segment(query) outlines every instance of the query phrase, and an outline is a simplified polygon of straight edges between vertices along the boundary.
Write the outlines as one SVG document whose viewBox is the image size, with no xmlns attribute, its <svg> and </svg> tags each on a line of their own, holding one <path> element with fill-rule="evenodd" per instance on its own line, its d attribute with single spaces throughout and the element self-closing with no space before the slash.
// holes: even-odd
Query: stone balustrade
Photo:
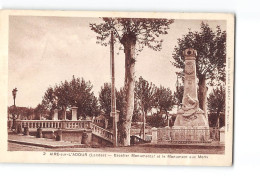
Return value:
<svg viewBox="0 0 260 176">
<path fill-rule="evenodd" d="M 40 127 L 43 128 L 53 128 L 70 129 L 81 129 L 90 128 L 90 125 L 91 121 L 87 120 L 78 121 L 60 120 L 16 120 L 16 126 L 22 125 L 21 126 L 22 128 L 27 127 L 32 128 L 32 129 Z"/>
<path fill-rule="evenodd" d="M 90 128 L 90 125 L 91 121 L 87 120 L 79 121 L 75 120 L 77 121 L 63 121 L 64 128 L 67 129 L 79 129 L 84 128 L 82 129 L 89 128 Z"/>
<path fill-rule="evenodd" d="M 76 121 L 70 120 L 16 120 L 15 125 L 16 123 L 16 128 L 19 126 L 23 128 L 26 127 L 33 129 L 35 129 L 39 127 L 43 128 L 47 128 L 74 129 L 90 129 L 91 127 L 93 134 L 111 142 L 113 142 L 113 133 L 108 130 L 107 130 L 92 123 L 91 120 L 74 120 Z M 7 123 L 11 125 L 11 121 Z"/>
<path fill-rule="evenodd" d="M 113 133 L 96 125 L 92 123 L 91 122 L 92 133 L 95 135 L 107 140 L 111 142 L 113 142 Z"/>
</svg>

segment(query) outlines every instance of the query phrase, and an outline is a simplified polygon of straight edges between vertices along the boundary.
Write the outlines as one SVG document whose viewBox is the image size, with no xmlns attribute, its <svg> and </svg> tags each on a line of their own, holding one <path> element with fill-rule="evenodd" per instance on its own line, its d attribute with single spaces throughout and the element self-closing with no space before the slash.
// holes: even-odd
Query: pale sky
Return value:
<svg viewBox="0 0 260 176">
<path fill-rule="evenodd" d="M 110 59 L 109 48 L 96 44 L 96 33 L 90 30 L 89 23 L 98 22 L 102 20 L 98 18 L 39 17 L 19 16 L 11 16 L 9 20 L 9 47 L 8 98 L 8 105 L 13 105 L 12 89 L 16 87 L 18 89 L 16 101 L 16 106 L 33 107 L 42 102 L 42 97 L 49 86 L 53 86 L 65 80 L 71 80 L 73 74 L 77 77 L 83 77 L 86 81 L 90 80 L 93 85 L 93 91 L 97 97 L 101 87 L 106 82 L 110 82 Z M 158 86 L 161 85 L 168 87 L 173 91 L 175 90 L 176 75 L 175 74 L 176 70 L 171 63 L 173 48 L 177 43 L 177 39 L 188 32 L 189 27 L 192 31 L 199 30 L 201 21 L 207 22 L 214 30 L 217 25 L 221 26 L 222 30 L 226 30 L 226 25 L 225 21 L 187 20 L 175 20 L 168 31 L 168 35 L 162 36 L 164 40 L 161 51 L 157 52 L 150 49 L 146 48 L 137 56 L 136 69 L 136 78 L 142 77 Z M 116 86 L 118 89 L 124 85 L 124 53 L 121 51 L 119 55 L 115 54 L 115 68 Z M 115 52 L 118 52 L 118 48 L 115 48 Z"/>
</svg>

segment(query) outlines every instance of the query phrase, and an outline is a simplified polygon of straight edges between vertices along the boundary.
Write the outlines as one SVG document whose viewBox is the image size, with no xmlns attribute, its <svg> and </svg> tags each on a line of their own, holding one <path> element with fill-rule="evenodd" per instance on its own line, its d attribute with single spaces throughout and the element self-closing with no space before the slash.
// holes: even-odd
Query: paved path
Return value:
<svg viewBox="0 0 260 176">
<path fill-rule="evenodd" d="M 147 144 L 125 147 L 120 147 L 114 148 L 110 147 L 94 148 L 86 148 L 86 146 L 77 146 L 81 144 L 76 143 L 66 142 L 60 142 L 49 139 L 41 139 L 30 136 L 9 135 L 9 141 L 19 141 L 17 142 L 8 142 L 8 150 L 11 151 L 46 151 L 69 152 L 102 152 L 137 153 L 160 153 L 183 154 L 224 154 L 224 146 L 220 146 L 216 147 L 213 146 L 209 147 L 200 146 L 196 146 L 168 145 L 160 145 L 162 146 L 154 145 L 147 145 Z M 51 146 L 59 146 L 57 147 L 49 147 Z"/>
<path fill-rule="evenodd" d="M 36 138 L 35 136 L 31 136 L 15 135 L 9 134 L 8 137 L 8 142 L 13 143 L 21 144 L 24 145 L 28 145 L 41 147 L 50 148 L 69 148 L 82 147 L 86 147 L 86 145 L 84 145 L 77 143 L 70 142 L 64 141 L 56 141 L 52 139 L 40 138 Z"/>
<path fill-rule="evenodd" d="M 57 152 L 106 152 L 127 153 L 155 153 L 176 154 L 224 154 L 224 148 L 213 148 L 209 149 L 201 148 L 160 148 L 151 146 L 147 147 L 141 146 L 121 147 L 115 148 L 106 147 L 100 148 L 47 148 L 34 146 L 24 145 L 13 143 L 8 143 L 8 150 L 11 151 L 34 151 Z"/>
</svg>

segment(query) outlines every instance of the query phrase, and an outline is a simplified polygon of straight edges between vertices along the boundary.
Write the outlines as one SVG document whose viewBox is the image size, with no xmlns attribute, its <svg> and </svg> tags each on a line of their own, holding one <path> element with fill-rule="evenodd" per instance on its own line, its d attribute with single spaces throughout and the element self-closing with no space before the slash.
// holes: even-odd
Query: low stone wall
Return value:
<svg viewBox="0 0 260 176">
<path fill-rule="evenodd" d="M 84 130 L 62 130 L 62 140 L 65 141 L 76 142 L 80 143 L 82 138 L 82 135 Z M 52 130 L 44 130 L 42 131 L 43 135 L 43 138 L 52 139 Z M 33 130 L 35 131 L 31 131 L 28 133 L 32 136 L 36 136 L 37 132 L 37 131 Z M 54 133 L 56 137 L 57 135 L 57 130 L 54 130 Z"/>
<path fill-rule="evenodd" d="M 62 141 L 67 141 L 72 142 L 81 143 L 82 137 L 82 133 L 83 135 L 84 130 L 62 130 Z M 108 146 L 112 146 L 112 143 L 109 142 L 93 134 L 92 135 L 92 143 L 94 147 Z M 52 130 L 48 130 L 46 129 L 42 131 L 43 135 L 43 138 L 52 139 Z M 36 130 L 33 130 L 28 133 L 32 136 L 36 136 L 37 132 Z M 55 129 L 54 132 L 54 133 L 56 137 L 58 133 L 56 132 L 59 130 Z"/>
</svg>

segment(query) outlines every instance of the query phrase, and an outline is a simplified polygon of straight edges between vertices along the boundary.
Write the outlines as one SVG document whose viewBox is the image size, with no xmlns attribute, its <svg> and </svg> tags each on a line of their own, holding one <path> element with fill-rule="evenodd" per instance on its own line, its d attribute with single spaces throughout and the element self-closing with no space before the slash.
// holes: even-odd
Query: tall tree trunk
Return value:
<svg viewBox="0 0 260 176">
<path fill-rule="evenodd" d="M 220 124 L 219 120 L 220 122 L 220 108 L 218 108 L 217 114 L 217 118 L 216 127 L 219 128 L 220 127 L 219 122 Z"/>
<path fill-rule="evenodd" d="M 199 77 L 199 84 L 198 82 L 199 89 L 198 93 L 199 107 L 204 111 L 205 115 L 205 116 L 208 120 L 207 111 L 207 94 L 206 79 L 206 75 L 203 75 Z"/>
<path fill-rule="evenodd" d="M 135 78 L 135 52 L 136 38 L 135 34 L 131 33 L 129 34 L 125 34 L 122 39 L 121 42 L 122 43 L 124 47 L 125 57 L 125 81 L 126 101 L 125 109 L 126 113 L 125 120 L 123 124 L 124 133 L 125 133 L 123 140 L 123 145 L 125 146 L 129 146 L 130 144 L 130 132 L 132 119 L 134 108 L 134 98 Z"/>
</svg>

